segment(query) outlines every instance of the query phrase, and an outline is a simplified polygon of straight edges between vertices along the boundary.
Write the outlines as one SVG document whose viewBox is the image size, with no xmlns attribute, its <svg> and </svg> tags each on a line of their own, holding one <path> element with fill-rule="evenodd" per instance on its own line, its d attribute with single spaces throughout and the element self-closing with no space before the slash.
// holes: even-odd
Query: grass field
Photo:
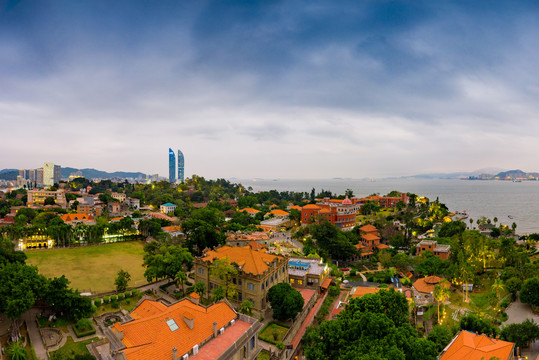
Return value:
<svg viewBox="0 0 539 360">
<path fill-rule="evenodd" d="M 146 283 L 144 276 L 143 259 L 144 252 L 142 243 L 136 242 L 123 242 L 110 244 L 82 247 L 26 251 L 28 258 L 27 263 L 38 267 L 40 273 L 48 277 L 59 277 L 64 274 L 70 281 L 73 288 L 86 291 L 90 289 L 95 293 L 110 291 L 115 289 L 114 281 L 120 268 L 126 270 L 131 276 L 130 286 L 138 286 Z"/>
</svg>

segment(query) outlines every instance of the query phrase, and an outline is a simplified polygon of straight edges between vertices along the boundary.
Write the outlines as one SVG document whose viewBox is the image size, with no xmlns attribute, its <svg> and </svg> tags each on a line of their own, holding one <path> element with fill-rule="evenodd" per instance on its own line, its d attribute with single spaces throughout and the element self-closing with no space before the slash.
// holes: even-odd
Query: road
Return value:
<svg viewBox="0 0 539 360">
<path fill-rule="evenodd" d="M 527 319 L 533 320 L 537 325 L 539 322 L 539 316 L 534 314 L 531 310 L 530 306 L 522 303 L 518 299 L 507 308 L 506 312 L 508 316 L 508 320 L 503 324 L 506 325 L 516 323 L 521 323 Z M 539 341 L 535 341 L 528 349 L 522 349 L 522 355 L 528 356 L 528 359 L 536 359 L 539 355 Z"/>
</svg>

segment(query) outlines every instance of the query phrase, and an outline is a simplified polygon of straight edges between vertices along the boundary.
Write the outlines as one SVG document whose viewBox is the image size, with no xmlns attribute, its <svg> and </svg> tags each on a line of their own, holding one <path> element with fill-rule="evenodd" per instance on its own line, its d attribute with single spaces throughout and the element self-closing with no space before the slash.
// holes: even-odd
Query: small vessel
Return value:
<svg viewBox="0 0 539 360">
<path fill-rule="evenodd" d="M 513 219 L 513 216 L 509 215 L 508 216 L 509 219 Z"/>
</svg>

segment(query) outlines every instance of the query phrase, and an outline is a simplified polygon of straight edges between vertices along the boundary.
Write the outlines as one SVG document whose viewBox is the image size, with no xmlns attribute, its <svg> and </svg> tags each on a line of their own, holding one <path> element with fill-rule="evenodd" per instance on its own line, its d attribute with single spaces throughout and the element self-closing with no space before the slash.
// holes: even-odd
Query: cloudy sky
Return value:
<svg viewBox="0 0 539 360">
<path fill-rule="evenodd" d="M 539 4 L 535 1 L 259 1 L 3 1 L 0 7 L 0 168 L 38 167 L 47 160 L 69 167 L 148 172 L 167 176 L 168 147 L 184 151 L 187 175 L 196 174 L 211 178 L 224 177 L 312 178 L 397 176 L 433 172 L 470 171 L 487 167 L 539 171 L 537 156 L 539 149 Z"/>
</svg>

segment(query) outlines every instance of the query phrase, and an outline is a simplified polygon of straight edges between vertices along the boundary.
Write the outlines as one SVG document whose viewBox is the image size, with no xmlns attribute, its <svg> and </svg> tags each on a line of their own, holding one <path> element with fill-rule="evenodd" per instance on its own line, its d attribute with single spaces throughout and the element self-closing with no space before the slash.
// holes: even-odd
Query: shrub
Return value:
<svg viewBox="0 0 539 360">
<path fill-rule="evenodd" d="M 98 299 L 94 299 L 94 305 L 98 307 L 101 305 L 101 299 L 97 298 Z"/>
<path fill-rule="evenodd" d="M 111 301 L 111 304 L 112 308 L 117 309 L 119 308 L 119 304 L 117 300 L 115 299 Z"/>
<path fill-rule="evenodd" d="M 136 289 L 132 289 L 131 292 L 131 296 L 133 297 L 137 295 L 138 294 L 138 290 Z"/>
<path fill-rule="evenodd" d="M 123 293 L 124 298 L 126 299 L 130 297 L 131 296 L 130 292 L 126 291 L 127 292 Z"/>
<path fill-rule="evenodd" d="M 118 300 L 118 296 L 117 295 L 112 295 L 110 298 L 112 303 L 112 301 L 117 301 Z"/>
<path fill-rule="evenodd" d="M 103 304 L 108 304 L 110 302 L 110 298 L 108 296 L 104 296 L 103 299 Z"/>
<path fill-rule="evenodd" d="M 72 326 L 73 330 L 75 333 L 77 337 L 82 337 L 95 334 L 97 332 L 96 331 L 92 323 L 89 319 L 84 318 L 79 320 L 76 324 Z"/>
<path fill-rule="evenodd" d="M 276 346 L 279 350 L 283 350 L 285 346 L 284 345 L 282 342 L 278 342 L 276 345 Z"/>
<path fill-rule="evenodd" d="M 121 293 L 117 295 L 118 300 L 120 301 L 124 299 L 124 297 L 123 293 Z"/>
<path fill-rule="evenodd" d="M 505 309 L 506 308 L 509 306 L 510 302 L 510 300 L 508 299 L 504 299 L 501 304 L 501 307 Z"/>
<path fill-rule="evenodd" d="M 130 299 L 126 299 L 126 303 L 128 306 L 131 302 L 131 300 Z"/>
</svg>

